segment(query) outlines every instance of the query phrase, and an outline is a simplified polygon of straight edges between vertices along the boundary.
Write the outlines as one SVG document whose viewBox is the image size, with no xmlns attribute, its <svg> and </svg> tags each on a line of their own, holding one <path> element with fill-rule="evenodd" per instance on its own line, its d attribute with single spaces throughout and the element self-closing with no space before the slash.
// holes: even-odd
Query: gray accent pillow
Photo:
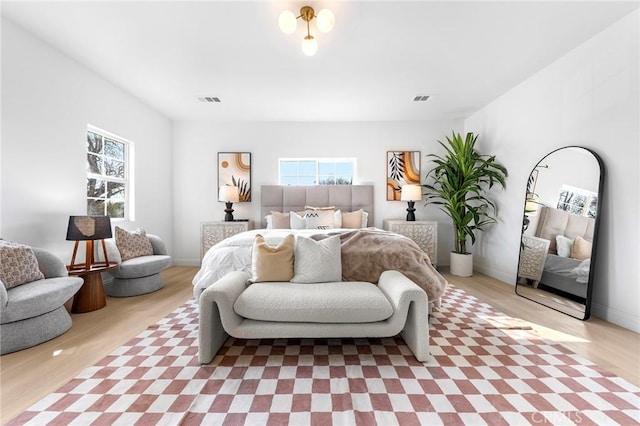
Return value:
<svg viewBox="0 0 640 426">
<path fill-rule="evenodd" d="M 319 241 L 316 241 L 310 238 L 298 236 L 296 240 L 295 252 L 294 275 L 290 282 L 302 283 L 340 282 L 342 278 L 341 255 L 341 240 L 339 234 Z"/>
</svg>

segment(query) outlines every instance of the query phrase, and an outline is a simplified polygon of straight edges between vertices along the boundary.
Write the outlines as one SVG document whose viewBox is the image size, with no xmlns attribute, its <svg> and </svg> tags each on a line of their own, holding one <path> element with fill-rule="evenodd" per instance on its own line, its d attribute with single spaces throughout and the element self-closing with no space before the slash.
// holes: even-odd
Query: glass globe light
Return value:
<svg viewBox="0 0 640 426">
<path fill-rule="evenodd" d="M 307 35 L 304 39 L 302 43 L 302 50 L 305 55 L 310 56 L 314 56 L 317 51 L 318 47 L 317 42 L 312 35 Z"/>
<path fill-rule="evenodd" d="M 286 34 L 291 34 L 295 31 L 297 26 L 297 22 L 296 17 L 293 12 L 286 10 L 280 14 L 279 19 L 279 26 L 282 31 Z"/>
<path fill-rule="evenodd" d="M 317 21 L 316 23 L 317 27 L 321 32 L 325 33 L 330 31 L 334 27 L 335 23 L 335 17 L 333 13 L 328 9 L 322 9 L 316 17 Z"/>
</svg>

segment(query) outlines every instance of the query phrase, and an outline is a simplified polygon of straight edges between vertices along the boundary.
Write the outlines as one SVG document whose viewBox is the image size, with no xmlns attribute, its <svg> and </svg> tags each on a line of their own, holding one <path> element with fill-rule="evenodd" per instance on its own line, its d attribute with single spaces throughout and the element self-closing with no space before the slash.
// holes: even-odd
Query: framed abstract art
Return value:
<svg viewBox="0 0 640 426">
<path fill-rule="evenodd" d="M 387 151 L 387 182 L 386 186 L 387 200 L 391 201 L 400 200 L 401 196 L 401 186 L 409 184 L 420 184 L 420 151 Z"/>
<path fill-rule="evenodd" d="M 237 186 L 239 193 L 239 202 L 251 202 L 251 153 L 245 152 L 218 152 L 218 188 L 225 185 Z"/>
</svg>

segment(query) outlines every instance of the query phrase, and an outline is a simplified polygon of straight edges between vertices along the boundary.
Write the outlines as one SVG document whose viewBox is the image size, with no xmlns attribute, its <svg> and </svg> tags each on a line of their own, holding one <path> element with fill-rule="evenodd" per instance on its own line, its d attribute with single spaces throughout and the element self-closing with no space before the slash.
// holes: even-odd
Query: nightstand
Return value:
<svg viewBox="0 0 640 426">
<path fill-rule="evenodd" d="M 523 236 L 522 240 L 523 244 L 521 251 L 518 272 L 518 277 L 530 279 L 535 281 L 534 287 L 536 287 L 541 278 L 543 272 L 547 254 L 550 246 L 550 241 L 546 239 L 530 236 Z"/>
<path fill-rule="evenodd" d="M 383 229 L 411 238 L 429 257 L 433 266 L 437 265 L 437 221 L 409 221 L 398 219 L 387 219 L 383 221 Z"/>
<path fill-rule="evenodd" d="M 205 222 L 201 223 L 201 260 L 210 247 L 229 237 L 239 233 L 254 229 L 254 221 L 248 221 L 239 222 L 234 221 L 214 221 L 210 222 Z"/>
</svg>

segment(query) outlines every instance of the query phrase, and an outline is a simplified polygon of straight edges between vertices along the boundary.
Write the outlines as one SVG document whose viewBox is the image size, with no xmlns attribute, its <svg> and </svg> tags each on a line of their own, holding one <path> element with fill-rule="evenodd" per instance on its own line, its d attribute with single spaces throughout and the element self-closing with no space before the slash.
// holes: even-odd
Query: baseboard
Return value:
<svg viewBox="0 0 640 426">
<path fill-rule="evenodd" d="M 591 316 L 596 317 L 624 328 L 640 334 L 640 318 L 627 312 L 622 311 L 600 304 L 592 302 L 591 309 Z"/>
<path fill-rule="evenodd" d="M 474 263 L 474 270 L 506 283 L 509 284 L 515 285 L 515 278 L 513 272 L 505 271 L 495 267 L 496 266 L 489 266 L 478 263 Z"/>
</svg>

